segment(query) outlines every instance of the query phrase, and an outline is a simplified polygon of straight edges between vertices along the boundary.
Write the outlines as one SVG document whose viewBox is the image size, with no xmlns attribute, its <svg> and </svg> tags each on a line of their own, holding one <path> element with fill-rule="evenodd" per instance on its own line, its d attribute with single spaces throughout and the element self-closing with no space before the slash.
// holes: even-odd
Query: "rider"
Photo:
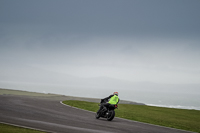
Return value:
<svg viewBox="0 0 200 133">
<path fill-rule="evenodd" d="M 110 105 L 114 105 L 118 104 L 120 100 L 118 96 L 118 92 L 114 92 L 113 94 L 103 99 L 101 99 L 101 101 L 106 100 L 107 102 L 109 98 L 110 100 L 108 101 L 110 102 L 102 103 L 99 111 L 103 109 L 104 108 L 106 109 L 104 110 L 105 112 Z"/>
</svg>

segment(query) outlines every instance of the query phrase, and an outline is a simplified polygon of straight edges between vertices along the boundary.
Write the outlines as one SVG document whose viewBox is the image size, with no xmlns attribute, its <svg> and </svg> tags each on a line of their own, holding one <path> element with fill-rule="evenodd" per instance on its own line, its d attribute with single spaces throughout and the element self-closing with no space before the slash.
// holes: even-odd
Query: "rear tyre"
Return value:
<svg viewBox="0 0 200 133">
<path fill-rule="evenodd" d="M 107 117 L 108 122 L 109 121 L 112 121 L 115 115 L 115 111 L 114 110 L 110 110 L 112 111 L 109 111 L 109 113 Z"/>
</svg>

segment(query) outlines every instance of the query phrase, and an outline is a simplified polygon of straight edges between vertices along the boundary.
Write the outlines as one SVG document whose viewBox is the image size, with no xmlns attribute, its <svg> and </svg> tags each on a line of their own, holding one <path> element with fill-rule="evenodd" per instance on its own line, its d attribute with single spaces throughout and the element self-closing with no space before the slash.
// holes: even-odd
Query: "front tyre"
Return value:
<svg viewBox="0 0 200 133">
<path fill-rule="evenodd" d="M 100 111 L 96 111 L 98 112 L 95 114 L 96 119 L 99 119 L 100 117 Z"/>
<path fill-rule="evenodd" d="M 109 121 L 112 121 L 115 115 L 115 111 L 114 110 L 110 110 L 112 111 L 109 111 L 109 113 L 107 117 L 108 122 Z"/>
<path fill-rule="evenodd" d="M 100 114 L 98 113 L 96 113 L 95 117 L 97 118 L 95 119 L 99 119 L 100 118 Z"/>
</svg>

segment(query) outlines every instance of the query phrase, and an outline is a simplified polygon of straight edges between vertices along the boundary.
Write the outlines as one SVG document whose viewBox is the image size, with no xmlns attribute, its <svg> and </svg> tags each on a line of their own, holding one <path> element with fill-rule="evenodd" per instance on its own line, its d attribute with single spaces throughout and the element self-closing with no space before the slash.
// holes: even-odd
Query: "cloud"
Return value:
<svg viewBox="0 0 200 133">
<path fill-rule="evenodd" d="M 8 74 L 9 71 L 4 72 L 5 69 L 13 70 L 13 75 L 15 75 L 14 70 L 17 71 L 21 68 L 25 68 L 32 72 L 32 67 L 53 72 L 68 74 L 81 77 L 94 77 L 103 76 L 133 81 L 145 81 L 173 83 L 199 83 L 200 62 L 199 29 L 200 18 L 198 13 L 199 9 L 199 1 L 192 2 L 184 1 L 169 1 L 165 2 L 153 1 L 149 2 L 133 1 L 124 2 L 118 1 L 113 3 L 112 1 L 96 2 L 87 1 L 83 2 L 71 1 L 61 1 L 57 2 L 51 1 L 45 2 L 26 1 L 16 2 L 2 1 L 2 6 L 0 14 L 2 19 L 0 26 L 0 60 L 2 64 L 0 71 Z M 26 75 L 25 71 L 23 74 Z"/>
<path fill-rule="evenodd" d="M 5 65 L 2 69 L 3 72 L 6 66 L 11 68 L 10 64 L 13 65 L 11 69 L 18 71 L 18 67 L 27 68 L 31 71 L 33 67 L 54 72 L 73 75 L 78 77 L 82 77 L 86 78 L 91 77 L 99 77 L 101 76 L 115 78 L 132 81 L 146 81 L 166 83 L 199 83 L 199 73 L 200 63 L 198 62 L 200 50 L 195 41 L 187 40 L 182 39 L 178 41 L 173 39 L 166 41 L 162 39 L 157 40 L 156 38 L 146 39 L 142 40 L 134 38 L 99 37 L 89 37 L 78 39 L 79 36 L 71 36 L 64 38 L 61 37 L 59 41 L 50 41 L 45 39 L 41 39 L 33 41 L 27 38 L 22 41 L 17 37 L 9 47 L 3 46 L 1 50 L 1 60 Z"/>
</svg>

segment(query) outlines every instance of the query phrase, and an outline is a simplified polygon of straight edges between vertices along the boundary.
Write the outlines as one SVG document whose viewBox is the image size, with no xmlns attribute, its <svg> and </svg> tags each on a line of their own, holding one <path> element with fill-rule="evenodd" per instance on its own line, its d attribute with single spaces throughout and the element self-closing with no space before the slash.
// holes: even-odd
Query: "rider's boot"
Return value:
<svg viewBox="0 0 200 133">
<path fill-rule="evenodd" d="M 102 113 L 104 113 L 108 110 L 107 109 L 105 106 L 102 110 Z"/>
</svg>

